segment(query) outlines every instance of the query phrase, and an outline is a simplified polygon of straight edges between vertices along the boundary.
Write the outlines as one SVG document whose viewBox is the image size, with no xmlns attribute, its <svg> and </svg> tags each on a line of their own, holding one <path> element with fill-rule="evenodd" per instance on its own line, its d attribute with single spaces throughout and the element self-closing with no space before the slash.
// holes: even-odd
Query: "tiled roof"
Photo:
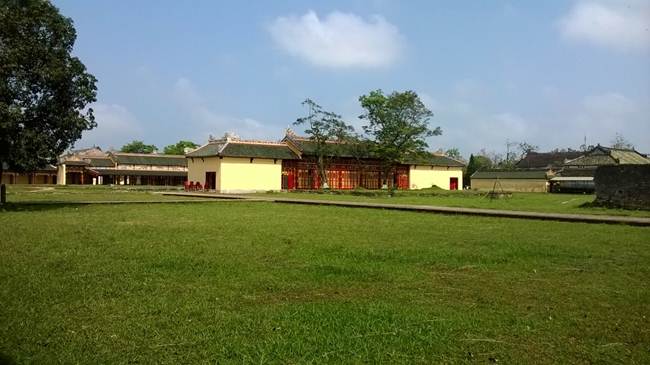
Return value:
<svg viewBox="0 0 650 365">
<path fill-rule="evenodd" d="M 634 150 L 610 148 L 601 146 L 597 146 L 583 156 L 577 158 L 566 162 L 564 166 L 593 166 L 616 165 L 639 164 L 650 164 L 650 159 Z"/>
<path fill-rule="evenodd" d="M 577 158 L 584 154 L 584 152 L 576 151 L 570 151 L 568 152 L 547 152 L 543 153 L 537 152 L 530 152 L 522 159 L 515 164 L 515 167 L 520 168 L 548 168 L 559 167 L 563 165 L 565 161 Z"/>
<path fill-rule="evenodd" d="M 187 171 L 161 170 L 140 170 L 118 169 L 95 169 L 91 171 L 98 175 L 106 176 L 108 175 L 129 176 L 187 176 Z"/>
<path fill-rule="evenodd" d="M 87 161 L 90 165 L 92 167 L 114 167 L 115 165 L 114 161 L 109 158 L 88 158 L 83 160 Z"/>
<path fill-rule="evenodd" d="M 297 157 L 286 145 L 282 144 L 273 145 L 240 143 L 233 143 L 231 142 L 226 145 L 220 153 L 221 156 L 230 157 L 245 157 L 262 158 L 285 159 L 296 159 Z"/>
<path fill-rule="evenodd" d="M 462 167 L 466 165 L 459 161 L 449 157 L 445 156 L 432 154 L 428 154 L 427 156 L 419 156 L 412 159 L 407 159 L 403 162 L 406 164 L 424 165 L 431 166 Z"/>
<path fill-rule="evenodd" d="M 114 161 L 116 161 L 118 165 L 122 164 L 135 165 L 169 166 L 188 166 L 185 157 L 181 155 L 170 155 L 148 154 L 140 154 L 116 152 L 112 152 L 110 155 Z"/>
<path fill-rule="evenodd" d="M 405 159 L 403 163 L 410 164 L 433 166 L 438 166 L 461 167 L 466 166 L 461 162 L 445 156 L 430 154 L 422 156 L 417 156 Z M 367 159 L 378 158 L 370 151 L 361 149 L 359 146 L 352 143 L 341 143 L 333 141 L 328 143 L 331 151 L 339 157 L 360 157 L 357 155 L 362 154 L 361 158 L 369 158 Z M 301 149 L 304 155 L 311 156 L 315 154 L 317 143 L 307 138 L 293 135 L 284 137 L 290 140 Z"/>
<path fill-rule="evenodd" d="M 472 179 L 536 179 L 547 179 L 547 170 L 484 170 L 482 171 L 478 171 L 471 175 Z"/>
<path fill-rule="evenodd" d="M 267 158 L 272 159 L 296 159 L 297 157 L 289 148 L 285 143 L 273 143 L 238 141 L 214 141 L 186 154 L 186 157 L 210 157 L 214 156 L 229 157 Z"/>
</svg>

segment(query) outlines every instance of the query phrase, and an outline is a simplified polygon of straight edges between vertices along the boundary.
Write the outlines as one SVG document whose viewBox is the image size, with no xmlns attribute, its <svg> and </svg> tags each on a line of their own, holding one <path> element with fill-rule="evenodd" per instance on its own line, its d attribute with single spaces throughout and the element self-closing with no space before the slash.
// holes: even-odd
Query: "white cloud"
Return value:
<svg viewBox="0 0 650 365">
<path fill-rule="evenodd" d="M 354 14 L 337 12 L 333 12 L 321 19 L 312 10 L 299 17 L 293 16 L 279 17 L 270 25 L 269 31 L 275 43 L 281 48 L 290 54 L 317 66 L 335 68 L 367 68 L 384 67 L 392 64 L 399 58 L 402 48 L 403 38 L 396 27 L 380 16 L 374 16 L 366 20 Z"/>
<path fill-rule="evenodd" d="M 114 142 L 121 142 L 126 143 L 134 139 L 142 139 L 143 130 L 139 121 L 126 107 L 118 104 L 95 103 L 92 106 L 97 124 L 97 128 L 84 132 L 81 139 L 75 143 L 75 147 L 88 147 L 94 145 L 107 149 L 113 147 L 118 148 L 121 146 L 115 146 Z"/>
<path fill-rule="evenodd" d="M 561 32 L 566 38 L 577 41 L 582 41 L 601 46 L 624 51 L 646 50 L 650 48 L 650 3 L 643 0 L 632 0 L 624 2 L 604 1 L 582 1 L 576 4 L 564 18 L 560 20 L 559 24 Z"/>
<path fill-rule="evenodd" d="M 280 136 L 282 132 L 280 129 L 269 126 L 253 118 L 248 117 L 240 118 L 230 116 L 218 113 L 208 106 L 206 101 L 189 79 L 181 77 L 176 82 L 174 86 L 174 97 L 188 117 L 185 128 L 193 131 L 190 138 L 197 141 L 206 141 L 209 135 L 219 137 L 227 132 L 231 132 L 243 138 L 252 139 L 265 139 L 274 138 L 271 136 Z"/>
</svg>

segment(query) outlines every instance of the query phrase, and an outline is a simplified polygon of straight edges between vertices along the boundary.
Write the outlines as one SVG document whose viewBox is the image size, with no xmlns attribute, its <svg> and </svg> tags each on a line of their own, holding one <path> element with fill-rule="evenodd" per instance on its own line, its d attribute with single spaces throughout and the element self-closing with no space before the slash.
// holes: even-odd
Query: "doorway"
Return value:
<svg viewBox="0 0 650 365">
<path fill-rule="evenodd" d="M 450 178 L 450 190 L 458 190 L 458 179 L 459 178 L 454 177 Z"/>
<path fill-rule="evenodd" d="M 205 173 L 205 183 L 204 188 L 207 189 L 212 190 L 216 190 L 216 172 L 209 172 L 209 171 Z"/>
</svg>

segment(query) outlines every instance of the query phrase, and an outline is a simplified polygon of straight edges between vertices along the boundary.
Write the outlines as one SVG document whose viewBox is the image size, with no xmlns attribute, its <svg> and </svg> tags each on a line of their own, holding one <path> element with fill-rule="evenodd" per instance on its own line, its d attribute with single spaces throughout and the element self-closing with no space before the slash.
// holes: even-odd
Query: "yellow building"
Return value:
<svg viewBox="0 0 650 365">
<path fill-rule="evenodd" d="M 246 141 L 229 137 L 212 141 L 186 154 L 188 171 L 188 180 L 194 186 L 198 183 L 203 188 L 225 193 L 235 193 L 261 191 L 320 189 L 321 184 L 314 152 L 314 142 L 306 138 L 289 134 L 280 142 Z M 387 186 L 403 189 L 420 189 L 435 186 L 445 189 L 455 190 L 462 188 L 463 163 L 447 157 L 431 154 L 412 161 L 406 161 L 397 167 L 388 179 L 382 174 L 381 160 L 365 157 L 361 158 L 353 156 L 349 148 L 340 148 L 336 156 L 330 156 L 326 174 L 328 187 L 332 189 L 352 189 L 357 188 L 376 189 Z"/>
</svg>

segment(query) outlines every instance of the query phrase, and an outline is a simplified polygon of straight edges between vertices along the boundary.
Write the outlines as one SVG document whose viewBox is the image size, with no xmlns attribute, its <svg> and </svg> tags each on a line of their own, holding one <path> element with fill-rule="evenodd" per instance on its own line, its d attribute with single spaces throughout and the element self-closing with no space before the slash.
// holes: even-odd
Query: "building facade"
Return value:
<svg viewBox="0 0 650 365">
<path fill-rule="evenodd" d="M 188 170 L 188 180 L 193 183 L 198 183 L 210 190 L 227 193 L 259 191 L 302 190 L 317 189 L 322 186 L 315 150 L 315 143 L 307 138 L 288 133 L 281 142 L 247 141 L 229 137 L 212 141 L 186 154 Z M 420 189 L 435 186 L 445 189 L 457 190 L 462 186 L 462 172 L 464 165 L 460 162 L 447 157 L 433 155 L 422 157 L 396 166 L 389 176 L 384 176 L 381 161 L 367 154 L 363 155 L 353 153 L 354 145 L 338 143 L 335 153 L 328 158 L 326 176 L 329 189 L 378 189 L 384 187 L 394 187 L 400 189 Z"/>
<path fill-rule="evenodd" d="M 95 146 L 94 148 L 73 151 L 60 157 L 58 167 L 58 184 L 63 185 L 79 184 L 84 185 L 144 185 L 181 186 L 187 179 L 187 162 L 184 156 L 176 155 L 148 154 L 142 154 L 115 152 L 105 152 Z"/>
</svg>

